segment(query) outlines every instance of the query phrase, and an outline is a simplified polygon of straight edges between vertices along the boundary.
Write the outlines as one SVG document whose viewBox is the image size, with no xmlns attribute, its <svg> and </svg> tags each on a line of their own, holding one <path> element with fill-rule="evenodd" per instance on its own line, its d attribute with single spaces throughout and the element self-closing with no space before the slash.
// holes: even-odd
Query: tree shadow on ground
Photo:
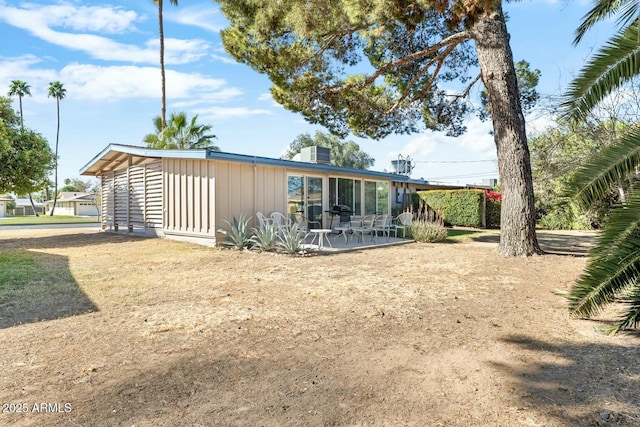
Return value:
<svg viewBox="0 0 640 427">
<path fill-rule="evenodd" d="M 559 420 L 564 425 L 587 426 L 640 426 L 640 366 L 637 362 L 640 352 L 637 347 L 598 343 L 568 344 L 547 342 L 531 339 L 525 336 L 509 336 L 504 342 L 532 352 L 535 356 L 525 363 L 516 366 L 494 363 L 495 367 L 508 373 L 513 379 L 516 390 L 528 407 Z M 592 408 L 594 402 L 600 402 L 600 410 L 596 413 L 586 408 Z"/>
<path fill-rule="evenodd" d="M 547 254 L 556 255 L 564 255 L 580 257 L 587 256 L 590 249 L 594 244 L 596 239 L 596 234 L 592 232 L 582 232 L 539 230 L 537 234 L 538 241 L 542 250 Z M 483 243 L 499 244 L 500 240 L 500 233 L 487 233 L 480 230 L 474 230 L 456 229 L 449 232 L 457 236 L 467 236 L 473 241 Z"/>
<path fill-rule="evenodd" d="M 9 249 L 43 249 L 60 248 L 83 247 L 113 242 L 115 243 L 137 241 L 149 237 L 125 234 L 119 234 L 99 231 L 87 233 L 79 233 L 71 228 L 68 233 L 64 233 L 50 236 L 40 237 L 28 237 L 0 238 L 0 250 Z"/>
<path fill-rule="evenodd" d="M 97 307 L 79 287 L 70 271 L 67 257 L 58 255 L 18 249 L 0 251 L 0 330 L 22 324 L 62 318 L 92 312 L 98 311 Z"/>
</svg>

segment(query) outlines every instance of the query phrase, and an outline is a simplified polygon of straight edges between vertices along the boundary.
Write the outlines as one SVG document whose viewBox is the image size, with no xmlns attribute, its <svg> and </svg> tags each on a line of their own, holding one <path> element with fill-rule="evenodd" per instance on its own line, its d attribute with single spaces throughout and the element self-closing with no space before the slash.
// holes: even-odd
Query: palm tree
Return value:
<svg viewBox="0 0 640 427">
<path fill-rule="evenodd" d="M 31 96 L 30 87 L 25 81 L 17 80 L 12 80 L 10 88 L 8 94 L 10 96 L 18 96 L 19 100 L 20 117 L 21 123 L 21 128 L 24 133 L 23 111 L 22 102 L 23 96 Z"/>
<path fill-rule="evenodd" d="M 196 114 L 189 120 L 185 112 L 179 113 L 172 113 L 166 127 L 162 128 L 162 121 L 160 116 L 154 117 L 153 122 L 157 133 L 147 134 L 143 140 L 149 148 L 168 149 L 206 149 L 219 151 L 219 147 L 215 145 L 212 141 L 217 136 L 207 133 L 212 129 L 212 125 L 203 125 L 197 124 L 198 115 Z"/>
<path fill-rule="evenodd" d="M 52 97 L 56 99 L 57 109 L 57 130 L 56 135 L 55 156 L 56 162 L 54 184 L 54 201 L 52 209 L 50 215 L 53 216 L 56 205 L 57 200 L 58 184 L 58 161 L 57 163 L 58 155 L 59 140 L 60 118 L 60 100 L 66 96 L 66 90 L 63 85 L 59 80 L 54 82 L 50 82 L 48 92 L 48 97 Z"/>
<path fill-rule="evenodd" d="M 160 57 L 161 79 L 162 100 L 161 115 L 161 121 L 162 129 L 166 128 L 166 80 L 165 76 L 164 55 L 164 38 L 163 15 L 163 0 L 154 0 L 158 7 L 159 38 L 160 44 Z M 170 3 L 177 6 L 178 4 L 178 0 L 170 0 Z"/>
<path fill-rule="evenodd" d="M 621 301 L 626 304 L 626 312 L 610 332 L 615 333 L 623 329 L 634 327 L 640 322 L 640 192 L 636 191 L 614 208 L 594 247 L 590 252 L 586 269 L 568 294 L 570 311 L 575 315 L 590 318 L 612 302 Z M 600 0 L 586 16 L 576 33 L 575 43 L 579 42 L 586 32 L 596 23 L 615 15 L 620 28 L 585 66 L 570 85 L 564 105 L 569 115 L 576 119 L 584 119 L 602 100 L 640 74 L 637 56 L 640 52 L 640 14 L 640 4 L 634 0 Z M 616 141 L 602 150 L 577 171 L 570 184 L 571 191 L 578 202 L 587 207 L 604 198 L 623 182 L 633 176 L 640 165 L 640 125 L 636 125 Z"/>
</svg>

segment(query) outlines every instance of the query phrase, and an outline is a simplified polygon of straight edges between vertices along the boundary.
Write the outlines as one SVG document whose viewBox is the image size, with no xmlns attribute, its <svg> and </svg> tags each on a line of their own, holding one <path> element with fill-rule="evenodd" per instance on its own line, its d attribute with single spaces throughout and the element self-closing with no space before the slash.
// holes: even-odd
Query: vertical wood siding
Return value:
<svg viewBox="0 0 640 427">
<path fill-rule="evenodd" d="M 213 207 L 215 199 L 215 185 L 217 169 L 212 161 L 193 159 L 178 159 L 164 158 L 163 162 L 164 178 L 164 217 L 163 230 L 167 233 L 215 237 L 215 211 Z"/>
</svg>

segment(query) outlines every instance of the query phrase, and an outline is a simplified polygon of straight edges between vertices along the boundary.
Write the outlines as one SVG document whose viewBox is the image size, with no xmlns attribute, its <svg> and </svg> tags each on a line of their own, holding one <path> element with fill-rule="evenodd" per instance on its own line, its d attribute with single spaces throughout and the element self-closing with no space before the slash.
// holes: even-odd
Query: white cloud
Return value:
<svg viewBox="0 0 640 427">
<path fill-rule="evenodd" d="M 194 112 L 200 115 L 200 117 L 210 119 L 225 119 L 249 117 L 257 115 L 269 115 L 273 113 L 268 110 L 260 109 L 252 109 L 244 107 L 217 107 L 213 106 L 213 107 L 194 109 Z"/>
<path fill-rule="evenodd" d="M 94 7 L 78 7 L 65 3 L 53 6 L 44 6 L 29 4 L 24 4 L 21 9 L 0 5 L 0 20 L 10 25 L 24 30 L 46 42 L 73 50 L 81 51 L 94 58 L 107 61 L 118 61 L 136 63 L 157 63 L 159 55 L 159 42 L 157 37 L 148 40 L 142 48 L 135 45 L 121 43 L 100 35 L 55 31 L 53 27 L 63 27 L 78 31 L 92 31 L 112 34 L 124 32 L 132 26 L 137 16 L 134 12 L 124 11 L 118 8 Z M 205 56 L 210 47 L 205 40 L 183 40 L 170 38 L 165 40 L 165 61 L 167 65 L 188 63 Z"/>
<path fill-rule="evenodd" d="M 193 26 L 212 32 L 217 33 L 227 25 L 226 21 L 219 11 L 219 8 L 212 5 L 184 6 L 181 3 L 180 7 L 174 9 L 172 8 L 164 9 L 165 13 L 165 19 L 169 21 L 179 23 L 184 25 Z"/>
</svg>

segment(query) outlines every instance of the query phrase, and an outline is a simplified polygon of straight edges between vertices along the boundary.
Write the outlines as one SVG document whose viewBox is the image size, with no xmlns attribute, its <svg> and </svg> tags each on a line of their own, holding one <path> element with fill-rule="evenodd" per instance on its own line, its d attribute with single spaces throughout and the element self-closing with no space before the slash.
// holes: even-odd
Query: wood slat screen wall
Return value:
<svg viewBox="0 0 640 427">
<path fill-rule="evenodd" d="M 162 165 L 161 160 L 129 167 L 102 174 L 102 195 L 103 227 L 109 229 L 134 231 L 162 227 Z"/>
</svg>

